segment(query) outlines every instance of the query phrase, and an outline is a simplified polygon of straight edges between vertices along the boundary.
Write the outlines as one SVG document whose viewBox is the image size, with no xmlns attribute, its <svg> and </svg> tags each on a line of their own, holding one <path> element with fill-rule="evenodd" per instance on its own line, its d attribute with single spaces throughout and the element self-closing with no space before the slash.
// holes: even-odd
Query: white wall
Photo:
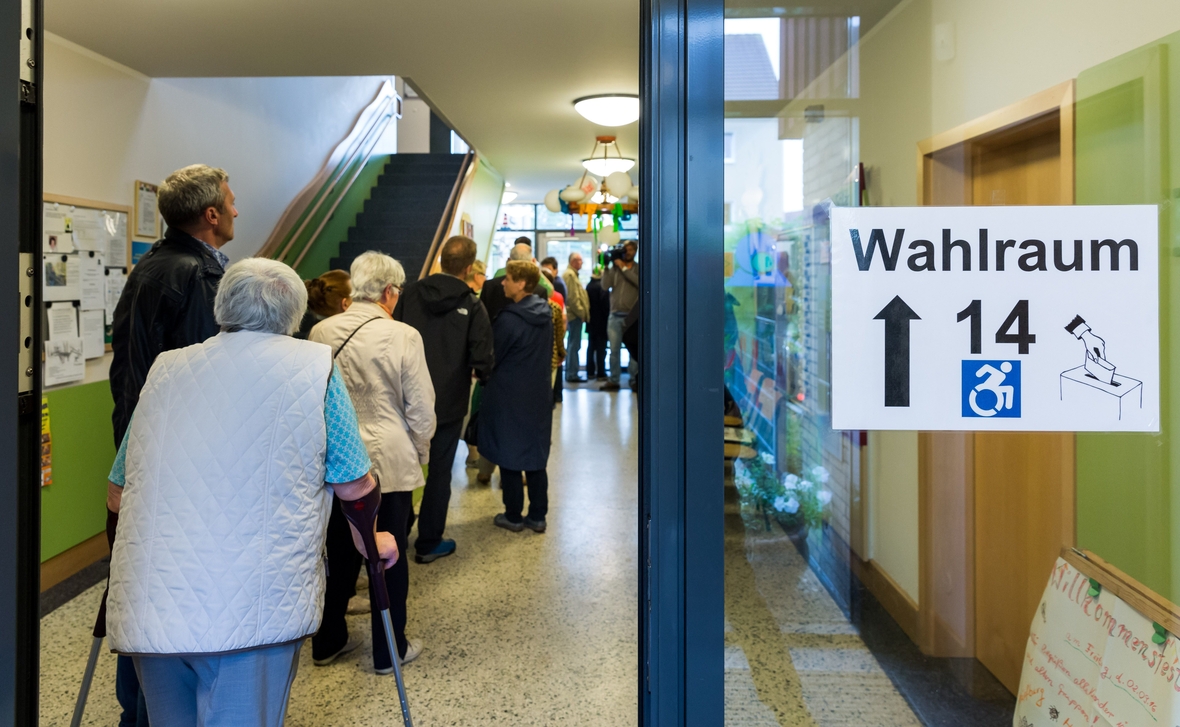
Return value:
<svg viewBox="0 0 1180 727">
<path fill-rule="evenodd" d="M 133 180 L 158 181 L 177 168 L 199 162 L 226 168 L 237 199 L 236 237 L 224 250 L 234 260 L 256 253 L 286 207 L 323 165 L 331 150 L 349 133 L 360 111 L 373 99 L 386 77 L 367 77 L 152 79 L 69 42 L 47 33 L 45 52 L 45 90 L 44 192 L 131 205 Z M 380 146 L 385 153 L 396 151 L 396 121 Z"/>
</svg>

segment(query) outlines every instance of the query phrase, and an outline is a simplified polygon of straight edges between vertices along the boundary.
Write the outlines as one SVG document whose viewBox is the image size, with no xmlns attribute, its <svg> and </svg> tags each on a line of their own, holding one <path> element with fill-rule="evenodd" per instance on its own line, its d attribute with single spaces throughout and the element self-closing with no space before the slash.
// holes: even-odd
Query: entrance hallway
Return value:
<svg viewBox="0 0 1180 727">
<path fill-rule="evenodd" d="M 423 656 L 403 669 L 415 725 L 628 725 L 637 723 L 637 461 L 639 426 L 636 398 L 628 389 L 609 395 L 586 387 L 567 389 L 555 415 L 550 463 L 550 509 L 547 534 L 513 533 L 492 526 L 493 515 L 502 511 L 497 473 L 490 488 L 476 484 L 474 470 L 463 470 L 466 451 L 459 447 L 447 534 L 458 542 L 457 554 L 426 566 L 410 562 L 409 636 L 424 640 Z M 312 666 L 310 643 L 302 649 L 286 722 L 289 727 L 401 724 L 393 676 L 373 675 L 368 614 L 349 616 L 350 633 L 364 636 L 364 646 L 329 667 Z M 41 726 L 68 725 L 89 649 L 91 628 L 102 591 L 101 582 L 41 619 Z M 102 654 L 83 725 L 117 725 L 113 654 Z"/>
</svg>

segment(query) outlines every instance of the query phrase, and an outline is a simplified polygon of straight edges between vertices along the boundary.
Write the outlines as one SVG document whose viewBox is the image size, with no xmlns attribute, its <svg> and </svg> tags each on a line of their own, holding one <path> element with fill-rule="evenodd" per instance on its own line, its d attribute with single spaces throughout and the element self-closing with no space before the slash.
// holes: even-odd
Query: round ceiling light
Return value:
<svg viewBox="0 0 1180 727">
<path fill-rule="evenodd" d="M 579 98 L 574 101 L 574 106 L 577 112 L 591 122 L 603 126 L 620 126 L 629 124 L 637 121 L 640 115 L 639 99 L 637 95 L 631 94 L 604 94 Z"/>
<path fill-rule="evenodd" d="M 514 191 L 504 191 L 502 195 L 501 203 L 506 204 L 510 203 L 516 199 L 518 195 L 518 193 Z"/>
<path fill-rule="evenodd" d="M 629 158 L 611 157 L 611 158 L 600 157 L 585 159 L 582 162 L 584 167 L 591 173 L 601 177 L 606 177 L 615 172 L 626 172 L 633 168 L 635 164 L 634 160 Z"/>
</svg>

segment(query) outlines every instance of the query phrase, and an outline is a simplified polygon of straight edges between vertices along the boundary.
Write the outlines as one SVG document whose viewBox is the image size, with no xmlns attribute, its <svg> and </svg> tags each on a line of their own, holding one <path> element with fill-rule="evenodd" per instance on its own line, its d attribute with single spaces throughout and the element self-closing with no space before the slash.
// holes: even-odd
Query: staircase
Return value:
<svg viewBox="0 0 1180 727">
<path fill-rule="evenodd" d="M 408 281 L 416 280 L 419 276 L 463 166 L 464 154 L 397 154 L 391 156 L 363 208 L 357 215 L 356 224 L 348 230 L 347 240 L 340 244 L 339 255 L 331 259 L 330 268 L 348 270 L 353 260 L 364 252 L 372 250 L 383 252 L 397 259 L 404 267 Z"/>
</svg>

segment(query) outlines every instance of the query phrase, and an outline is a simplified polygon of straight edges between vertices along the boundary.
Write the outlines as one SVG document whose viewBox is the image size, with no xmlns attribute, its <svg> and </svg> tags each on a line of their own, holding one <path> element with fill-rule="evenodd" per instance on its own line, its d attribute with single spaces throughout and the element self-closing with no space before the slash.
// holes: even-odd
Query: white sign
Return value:
<svg viewBox="0 0 1180 727">
<path fill-rule="evenodd" d="M 1158 214 L 1156 206 L 836 208 L 831 221 L 832 309 L 832 427 L 839 430 L 1159 431 Z"/>
</svg>

